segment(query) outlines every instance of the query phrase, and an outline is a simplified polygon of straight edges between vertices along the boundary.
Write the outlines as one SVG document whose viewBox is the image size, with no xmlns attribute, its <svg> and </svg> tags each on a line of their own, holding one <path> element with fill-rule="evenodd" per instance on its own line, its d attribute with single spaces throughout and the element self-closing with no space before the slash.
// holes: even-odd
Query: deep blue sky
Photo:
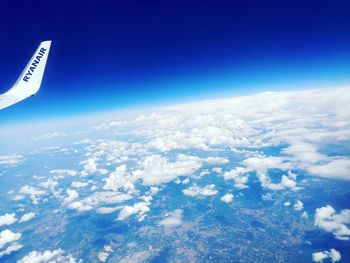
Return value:
<svg viewBox="0 0 350 263">
<path fill-rule="evenodd" d="M 0 93 L 4 91 L 14 83 L 40 41 L 52 38 L 53 43 L 42 87 L 37 96 L 0 112 L 0 122 L 16 121 L 67 115 L 181 102 L 239 94 L 249 94 L 260 90 L 310 88 L 325 86 L 350 85 L 350 1 L 306 1 L 202 1 L 69 1 L 55 0 L 51 1 L 2 1 L 0 8 L 0 51 L 1 55 L 0 72 Z"/>
</svg>

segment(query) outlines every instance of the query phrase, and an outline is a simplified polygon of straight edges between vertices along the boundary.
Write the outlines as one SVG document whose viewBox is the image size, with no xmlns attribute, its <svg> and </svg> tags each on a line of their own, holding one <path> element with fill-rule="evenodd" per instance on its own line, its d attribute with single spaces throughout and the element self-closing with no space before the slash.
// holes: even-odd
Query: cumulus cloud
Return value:
<svg viewBox="0 0 350 263">
<path fill-rule="evenodd" d="M 47 250 L 43 252 L 33 251 L 29 253 L 17 262 L 20 263 L 40 263 L 57 262 L 74 263 L 78 262 L 70 255 L 63 255 L 65 254 L 64 250 L 61 249 L 51 250 Z M 79 262 L 81 262 L 82 261 L 77 261 Z"/>
<path fill-rule="evenodd" d="M 111 246 L 107 245 L 105 245 L 103 249 L 103 251 L 98 254 L 98 259 L 102 262 L 106 262 L 106 261 L 108 258 L 111 252 L 113 252 L 113 250 Z"/>
<path fill-rule="evenodd" d="M 226 203 L 229 203 L 233 201 L 233 195 L 229 193 L 227 194 L 226 194 L 220 198 L 220 200 Z"/>
<path fill-rule="evenodd" d="M 145 185 L 153 185 L 170 182 L 170 181 L 174 180 L 179 176 L 186 176 L 191 175 L 201 167 L 202 165 L 201 159 L 195 156 L 180 154 L 176 157 L 176 162 L 169 162 L 168 159 L 159 155 L 155 155 L 147 156 L 142 162 L 141 166 L 142 168 L 134 172 L 133 175 L 134 176 L 141 179 Z"/>
<path fill-rule="evenodd" d="M 294 208 L 294 210 L 298 211 L 302 211 L 304 208 L 304 204 L 301 202 L 303 201 L 297 200 L 293 206 Z"/>
<path fill-rule="evenodd" d="M 123 220 L 133 214 L 138 214 L 138 220 L 141 221 L 144 219 L 145 212 L 146 213 L 150 211 L 150 208 L 148 207 L 150 203 L 148 202 L 139 202 L 131 206 L 124 206 L 121 210 L 118 215 L 117 220 Z"/>
<path fill-rule="evenodd" d="M 246 168 L 252 171 L 255 171 L 258 178 L 262 186 L 271 190 L 282 190 L 288 187 L 295 190 L 296 184 L 292 179 L 290 179 L 284 175 L 282 176 L 281 183 L 272 183 L 268 172 L 269 169 L 279 169 L 283 171 L 293 169 L 293 164 L 282 157 L 268 156 L 256 156 L 244 160 L 243 163 L 248 167 Z"/>
<path fill-rule="evenodd" d="M 9 225 L 10 225 L 16 222 L 17 221 L 16 214 L 14 213 L 7 213 L 1 216 L 0 217 L 0 226 Z"/>
<path fill-rule="evenodd" d="M 192 196 L 212 196 L 217 194 L 217 191 L 214 184 L 209 184 L 211 185 L 207 185 L 202 188 L 196 185 L 192 186 L 187 189 L 184 189 L 183 192 L 185 195 Z"/>
<path fill-rule="evenodd" d="M 112 122 L 108 123 L 103 123 L 99 125 L 92 126 L 91 129 L 92 130 L 97 131 L 101 131 L 108 130 L 119 127 L 124 123 L 121 122 Z"/>
<path fill-rule="evenodd" d="M 45 195 L 46 193 L 46 191 L 37 189 L 37 188 L 27 185 L 23 186 L 20 190 L 21 195 L 22 194 L 36 196 Z"/>
<path fill-rule="evenodd" d="M 106 178 L 105 181 L 106 182 L 104 186 L 103 185 L 103 189 L 116 191 L 120 189 L 121 188 L 128 192 L 134 192 L 135 189 L 134 182 L 136 178 L 127 173 L 127 166 L 125 165 L 121 165 L 116 168 L 114 172 L 110 173 L 109 177 Z"/>
<path fill-rule="evenodd" d="M 332 206 L 328 205 L 327 206 L 316 209 L 314 225 L 324 230 L 333 234 L 337 239 L 342 240 L 350 240 L 350 227 L 349 229 L 350 221 L 350 210 L 346 209 L 341 211 L 338 214 Z"/>
<path fill-rule="evenodd" d="M 70 203 L 78 198 L 79 198 L 79 193 L 75 190 L 67 189 L 66 191 L 67 195 L 64 199 L 63 202 L 67 204 Z"/>
<path fill-rule="evenodd" d="M 39 183 L 39 186 L 44 188 L 53 189 L 58 185 L 58 182 L 54 180 L 50 179 L 47 180 L 47 181 Z"/>
<path fill-rule="evenodd" d="M 172 227 L 180 225 L 182 222 L 182 218 L 183 210 L 179 209 L 174 210 L 174 211 L 167 214 L 166 215 L 164 219 L 159 222 L 159 225 L 167 227 Z"/>
<path fill-rule="evenodd" d="M 14 154 L 12 155 L 0 155 L 0 165 L 11 166 L 17 165 L 23 161 L 23 156 L 21 155 Z"/>
<path fill-rule="evenodd" d="M 34 212 L 30 212 L 25 214 L 20 218 L 19 222 L 21 223 L 26 222 L 34 218 L 35 216 L 36 218 L 36 214 Z"/>
<path fill-rule="evenodd" d="M 45 134 L 44 134 L 40 136 L 33 136 L 32 139 L 33 140 L 37 141 L 50 139 L 64 136 L 65 136 L 69 135 L 63 132 L 50 132 Z"/>
<path fill-rule="evenodd" d="M 53 169 L 55 170 L 50 170 L 50 174 L 55 174 L 64 176 L 68 175 L 69 176 L 75 176 L 77 175 L 77 171 L 68 169 Z"/>
<path fill-rule="evenodd" d="M 342 158 L 332 158 L 326 163 L 318 165 L 315 165 L 308 167 L 308 171 L 312 174 L 323 177 L 345 179 L 350 180 L 350 159 Z"/>
<path fill-rule="evenodd" d="M 223 176 L 225 180 L 233 180 L 234 182 L 234 186 L 239 189 L 243 189 L 249 187 L 246 185 L 248 182 L 248 178 L 247 173 L 251 171 L 250 168 L 242 167 L 237 167 L 233 169 L 224 173 Z"/>
<path fill-rule="evenodd" d="M 88 211 L 97 208 L 101 206 L 114 204 L 123 202 L 129 200 L 133 198 L 133 196 L 126 194 L 115 192 L 109 191 L 106 191 L 102 192 L 96 192 L 89 196 L 81 200 L 76 200 L 77 198 L 75 192 L 74 195 L 74 199 L 70 200 L 69 202 L 65 202 L 71 210 L 72 209 L 77 210 L 81 212 L 86 211 Z"/>
<path fill-rule="evenodd" d="M 84 165 L 83 170 L 81 173 L 82 178 L 83 177 L 94 174 L 100 174 L 102 175 L 107 173 L 108 171 L 105 169 L 103 169 L 97 168 L 97 158 L 95 157 L 91 157 L 93 158 L 88 158 L 88 159 L 80 163 Z"/>
<path fill-rule="evenodd" d="M 75 181 L 71 183 L 71 187 L 78 188 L 82 188 L 87 186 L 89 184 L 85 182 L 83 182 Z"/>
<path fill-rule="evenodd" d="M 99 214 L 109 214 L 115 212 L 117 210 L 123 208 L 120 206 L 116 206 L 118 207 L 100 207 L 96 209 L 96 212 Z"/>
<path fill-rule="evenodd" d="M 1 249 L 6 245 L 12 242 L 18 241 L 21 237 L 21 234 L 19 233 L 15 233 L 10 230 L 7 229 L 0 232 L 0 249 Z"/>
<path fill-rule="evenodd" d="M 0 258 L 4 256 L 5 255 L 9 255 L 14 252 L 20 250 L 24 246 L 20 244 L 16 242 L 15 242 L 11 244 L 3 251 L 0 251 Z"/>
<path fill-rule="evenodd" d="M 328 251 L 318 252 L 316 252 L 312 254 L 312 258 L 314 262 L 322 262 L 320 263 L 324 262 L 322 261 L 329 258 L 332 262 L 336 262 L 340 261 L 341 257 L 341 256 L 340 252 L 332 248 Z"/>
</svg>

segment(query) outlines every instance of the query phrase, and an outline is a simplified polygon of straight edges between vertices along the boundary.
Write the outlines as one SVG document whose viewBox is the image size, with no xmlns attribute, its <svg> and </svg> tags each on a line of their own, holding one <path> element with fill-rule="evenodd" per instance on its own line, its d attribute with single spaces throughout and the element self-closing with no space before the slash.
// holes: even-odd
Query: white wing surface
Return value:
<svg viewBox="0 0 350 263">
<path fill-rule="evenodd" d="M 36 94 L 40 87 L 42 80 L 51 44 L 51 41 L 43 41 L 39 46 L 24 70 L 12 88 L 5 93 L 0 95 L 0 110 L 10 106 Z"/>
</svg>

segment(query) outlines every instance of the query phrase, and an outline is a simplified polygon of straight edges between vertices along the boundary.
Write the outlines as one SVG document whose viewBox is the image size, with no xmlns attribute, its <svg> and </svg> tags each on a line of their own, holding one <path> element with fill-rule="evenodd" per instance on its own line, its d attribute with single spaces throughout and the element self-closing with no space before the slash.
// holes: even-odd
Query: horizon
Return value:
<svg viewBox="0 0 350 263">
<path fill-rule="evenodd" d="M 139 1 L 132 3 L 108 3 L 52 1 L 43 5 L 39 2 L 29 4 L 22 2 L 25 11 L 18 9 L 15 1 L 5 5 L 0 21 L 4 40 L 0 44 L 0 52 L 5 62 L 1 64 L 0 93 L 4 92 L 12 86 L 41 40 L 49 39 L 53 41 L 41 89 L 37 96 L 1 112 L 1 124 L 41 119 L 65 117 L 101 112 L 189 102 L 235 95 L 246 95 L 269 90 L 291 90 L 343 86 L 350 85 L 350 30 L 346 25 L 350 22 L 346 11 L 349 4 L 345 0 L 330 4 L 317 1 L 304 2 L 298 1 L 281 3 L 277 1 L 245 3 L 213 3 L 209 1 L 166 3 L 157 1 L 150 3 Z"/>
</svg>

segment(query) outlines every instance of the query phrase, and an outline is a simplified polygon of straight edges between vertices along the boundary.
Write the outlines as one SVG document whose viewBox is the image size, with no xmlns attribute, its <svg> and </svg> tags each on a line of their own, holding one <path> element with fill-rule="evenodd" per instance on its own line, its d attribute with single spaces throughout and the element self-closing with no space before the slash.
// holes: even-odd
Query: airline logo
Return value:
<svg viewBox="0 0 350 263">
<path fill-rule="evenodd" d="M 41 48 L 34 60 L 32 64 L 30 66 L 22 80 L 26 82 L 28 82 L 36 69 L 40 62 L 40 61 L 44 56 L 47 50 L 48 49 L 42 48 Z"/>
</svg>

